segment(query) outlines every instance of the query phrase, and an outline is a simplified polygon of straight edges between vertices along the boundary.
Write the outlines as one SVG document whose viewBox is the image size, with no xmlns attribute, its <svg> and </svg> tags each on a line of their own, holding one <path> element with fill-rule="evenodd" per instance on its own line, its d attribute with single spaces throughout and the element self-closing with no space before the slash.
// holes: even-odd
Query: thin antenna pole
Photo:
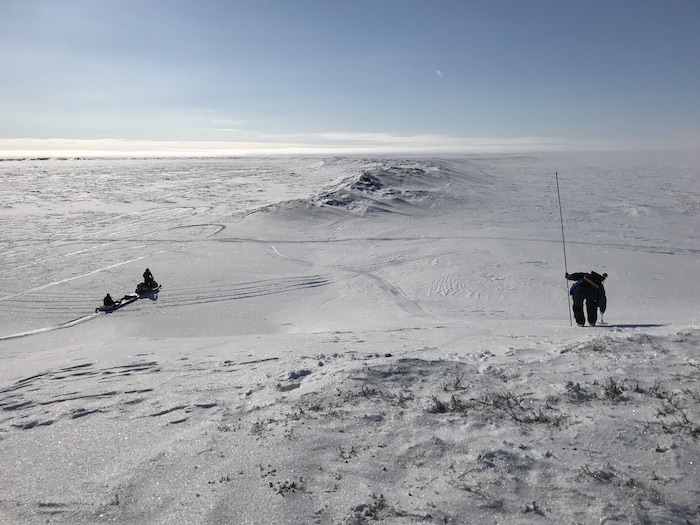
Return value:
<svg viewBox="0 0 700 525">
<path fill-rule="evenodd" d="M 564 228 L 562 209 L 560 192 L 559 181 L 557 172 L 555 172 L 558 200 L 559 204 L 560 220 L 562 237 L 563 253 L 564 257 L 565 273 L 569 274 L 568 273 L 568 267 L 567 262 L 565 241 Z M 570 321 L 570 326 L 573 326 L 572 316 L 570 304 L 570 299 L 568 289 L 568 279 L 566 286 L 567 296 L 567 304 L 569 313 Z"/>
</svg>

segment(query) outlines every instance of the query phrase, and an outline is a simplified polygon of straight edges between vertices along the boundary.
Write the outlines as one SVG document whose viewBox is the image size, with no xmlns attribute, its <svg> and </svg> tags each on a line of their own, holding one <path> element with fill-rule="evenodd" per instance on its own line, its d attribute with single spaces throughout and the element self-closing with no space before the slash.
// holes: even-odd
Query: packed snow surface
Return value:
<svg viewBox="0 0 700 525">
<path fill-rule="evenodd" d="M 15 524 L 426 524 L 700 524 L 700 279 L 700 158 L 690 154 L 586 154 L 433 158 L 24 159 L 0 163 L 0 523 Z M 598 327 L 572 327 L 566 270 L 607 272 L 608 309 Z M 107 291 L 116 299 L 133 292 L 147 266 L 163 288 L 111 313 L 95 312 Z"/>
</svg>

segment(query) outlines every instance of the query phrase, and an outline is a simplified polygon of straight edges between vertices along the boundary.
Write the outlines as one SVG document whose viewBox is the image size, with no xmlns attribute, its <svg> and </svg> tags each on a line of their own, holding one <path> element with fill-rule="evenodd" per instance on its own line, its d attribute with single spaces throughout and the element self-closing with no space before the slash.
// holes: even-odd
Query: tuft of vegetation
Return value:
<svg viewBox="0 0 700 525">
<path fill-rule="evenodd" d="M 575 383 L 572 381 L 568 381 L 565 386 L 566 391 L 570 400 L 574 402 L 581 402 L 590 401 L 597 398 L 597 395 L 593 392 L 589 391 L 579 383 Z"/>
<path fill-rule="evenodd" d="M 541 508 L 537 505 L 536 501 L 534 501 L 530 504 L 525 504 L 525 505 L 522 512 L 526 514 L 528 513 L 532 513 L 536 514 L 540 516 L 544 516 L 544 513 Z"/>
<path fill-rule="evenodd" d="M 591 478 L 597 481 L 607 483 L 611 482 L 616 476 L 614 469 L 611 464 L 607 464 L 605 468 L 598 469 L 590 466 L 586 465 L 580 468 L 580 475 L 586 477 Z"/>
<path fill-rule="evenodd" d="M 431 403 L 426 410 L 427 412 L 436 414 L 453 413 L 462 413 L 466 416 L 467 408 L 463 402 L 459 398 L 454 395 L 452 395 L 450 399 L 446 401 L 441 400 L 436 396 L 432 396 Z"/>
<path fill-rule="evenodd" d="M 611 377 L 607 377 L 604 381 L 603 387 L 604 397 L 612 401 L 616 400 L 622 395 L 624 391 L 623 386 Z"/>
<path fill-rule="evenodd" d="M 292 480 L 287 479 L 283 481 L 269 482 L 269 487 L 275 491 L 275 492 L 283 497 L 291 493 L 304 492 L 304 485 L 303 478 L 300 477 L 298 481 Z"/>
</svg>

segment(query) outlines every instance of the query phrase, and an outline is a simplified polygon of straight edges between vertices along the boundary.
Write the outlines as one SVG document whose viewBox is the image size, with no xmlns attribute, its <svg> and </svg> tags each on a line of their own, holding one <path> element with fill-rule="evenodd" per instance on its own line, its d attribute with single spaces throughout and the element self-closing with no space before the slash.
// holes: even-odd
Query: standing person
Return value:
<svg viewBox="0 0 700 525">
<path fill-rule="evenodd" d="M 152 274 L 149 268 L 146 268 L 146 269 L 143 274 L 144 282 L 147 288 L 153 288 L 157 285 Z"/>
<path fill-rule="evenodd" d="M 585 302 L 588 321 L 591 326 L 595 326 L 597 319 L 597 311 L 599 307 L 602 314 L 606 311 L 607 303 L 606 295 L 603 283 L 608 273 L 601 274 L 591 271 L 590 273 L 580 272 L 569 274 L 565 274 L 567 280 L 577 281 L 570 290 L 573 300 L 573 313 L 577 324 L 581 327 L 585 325 L 586 317 L 584 314 L 584 302 Z"/>
</svg>

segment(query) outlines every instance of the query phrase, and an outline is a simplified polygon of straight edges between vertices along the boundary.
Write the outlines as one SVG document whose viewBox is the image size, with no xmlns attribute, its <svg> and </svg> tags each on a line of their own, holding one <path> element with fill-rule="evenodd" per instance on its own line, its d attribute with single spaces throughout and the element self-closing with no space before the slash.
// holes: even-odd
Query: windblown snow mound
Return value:
<svg viewBox="0 0 700 525">
<path fill-rule="evenodd" d="M 438 208 L 444 203 L 453 202 L 462 199 L 468 186 L 479 187 L 486 183 L 486 177 L 453 169 L 447 162 L 418 162 L 380 163 L 366 168 L 346 181 L 336 189 L 322 194 L 312 200 L 315 204 L 343 209 L 361 215 L 374 212 L 389 212 L 409 214 L 417 214 Z"/>
<path fill-rule="evenodd" d="M 468 161 L 428 160 L 327 159 L 319 165 L 311 167 L 312 171 L 322 171 L 327 175 L 326 182 L 319 187 L 316 194 L 274 203 L 255 209 L 248 210 L 242 217 L 246 218 L 259 213 L 285 213 L 290 218 L 298 214 L 301 219 L 322 209 L 362 216 L 378 213 L 393 213 L 417 216 L 434 213 L 438 210 L 452 209 L 456 205 L 463 205 L 466 201 L 475 204 L 489 191 L 492 180 L 480 170 L 477 164 Z"/>
</svg>

